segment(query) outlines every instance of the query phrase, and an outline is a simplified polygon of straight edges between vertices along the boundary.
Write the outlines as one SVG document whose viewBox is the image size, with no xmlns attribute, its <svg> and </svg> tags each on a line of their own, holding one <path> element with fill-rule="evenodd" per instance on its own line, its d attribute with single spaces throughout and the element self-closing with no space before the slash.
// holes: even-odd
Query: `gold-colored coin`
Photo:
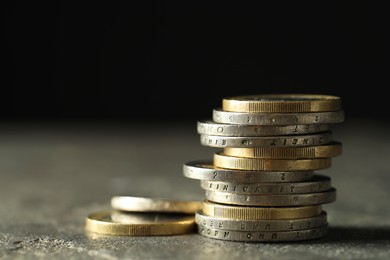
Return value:
<svg viewBox="0 0 390 260">
<path fill-rule="evenodd" d="M 153 212 L 178 213 L 193 214 L 197 211 L 202 208 L 202 201 L 197 201 L 175 200 L 164 198 L 152 198 L 129 196 L 115 196 L 111 198 L 111 208 L 118 210 L 132 212 Z"/>
<path fill-rule="evenodd" d="M 307 218 L 317 216 L 323 211 L 321 205 L 304 206 L 288 207 L 270 207 L 240 206 L 224 204 L 216 203 L 205 200 L 203 203 L 203 208 L 202 210 L 204 214 L 209 216 L 216 217 L 231 219 L 244 220 L 267 220 L 290 219 L 296 219 Z"/>
<path fill-rule="evenodd" d="M 331 158 L 300 159 L 272 159 L 252 158 L 238 157 L 228 156 L 221 152 L 214 153 L 214 158 L 213 162 L 215 167 L 242 170 L 248 170 L 271 171 L 299 171 L 318 170 L 330 168 L 331 164 Z"/>
<path fill-rule="evenodd" d="M 237 112 L 246 112 L 283 113 L 316 112 L 333 111 L 340 110 L 342 105 L 341 98 L 337 96 L 313 94 L 263 94 L 261 95 L 252 95 L 229 97 L 223 99 L 222 104 L 222 108 L 224 111 Z"/>
<path fill-rule="evenodd" d="M 196 230 L 195 216 L 192 215 L 180 214 L 147 213 L 126 213 L 114 210 L 96 212 L 87 216 L 86 221 L 86 225 L 85 227 L 87 231 L 107 235 L 130 236 L 149 236 L 174 235 L 183 234 L 193 232 Z"/>
<path fill-rule="evenodd" d="M 316 158 L 330 158 L 339 156 L 342 152 L 342 144 L 339 142 L 333 142 L 324 145 L 301 147 L 269 147 L 247 148 L 238 148 L 228 147 L 224 148 L 223 153 L 228 156 L 238 157 L 255 158 L 283 159 L 293 159 Z"/>
</svg>

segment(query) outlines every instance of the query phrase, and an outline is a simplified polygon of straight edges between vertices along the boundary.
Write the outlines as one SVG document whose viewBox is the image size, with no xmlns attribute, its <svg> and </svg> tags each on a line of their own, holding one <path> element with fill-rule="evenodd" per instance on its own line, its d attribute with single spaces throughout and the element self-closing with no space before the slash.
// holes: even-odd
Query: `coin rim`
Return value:
<svg viewBox="0 0 390 260">
<path fill-rule="evenodd" d="M 129 236 L 147 236 L 170 235 L 182 234 L 192 232 L 196 227 L 195 216 L 189 215 L 181 214 L 181 220 L 175 221 L 162 221 L 158 223 L 135 224 L 111 222 L 102 220 L 103 217 L 110 215 L 114 212 L 121 212 L 116 210 L 103 210 L 90 213 L 85 219 L 85 227 L 86 231 L 95 233 L 108 235 Z"/>
</svg>

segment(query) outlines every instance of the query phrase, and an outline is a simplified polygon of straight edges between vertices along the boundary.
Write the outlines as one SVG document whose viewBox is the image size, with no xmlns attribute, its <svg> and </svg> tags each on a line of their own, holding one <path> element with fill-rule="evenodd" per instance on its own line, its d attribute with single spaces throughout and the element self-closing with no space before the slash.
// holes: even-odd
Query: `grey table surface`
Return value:
<svg viewBox="0 0 390 260">
<path fill-rule="evenodd" d="M 203 237 L 196 233 L 159 237 L 126 237 L 112 236 L 94 237 L 85 232 L 85 217 L 90 213 L 110 208 L 110 197 L 117 195 L 146 196 L 201 200 L 205 197 L 198 180 L 185 178 L 182 173 L 183 162 L 211 158 L 216 149 L 201 145 L 195 122 L 191 124 L 159 124 L 153 125 L 133 124 L 43 124 L 3 123 L 0 129 L 0 259 L 229 259 L 390 259 L 390 124 L 387 120 L 347 119 L 344 123 L 331 126 L 334 139 L 343 143 L 343 154 L 333 159 L 331 168 L 320 171 L 332 178 L 332 184 L 337 190 L 337 201 L 323 206 L 328 213 L 330 233 L 322 239 L 292 243 L 259 243 L 227 242 Z"/>
</svg>

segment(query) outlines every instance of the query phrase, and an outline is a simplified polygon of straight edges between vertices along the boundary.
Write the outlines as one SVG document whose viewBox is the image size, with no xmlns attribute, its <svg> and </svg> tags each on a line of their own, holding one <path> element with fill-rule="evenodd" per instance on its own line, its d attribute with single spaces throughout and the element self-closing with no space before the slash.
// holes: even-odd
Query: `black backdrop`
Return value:
<svg viewBox="0 0 390 260">
<path fill-rule="evenodd" d="M 224 96 L 269 93 L 312 93 L 337 95 L 343 97 L 343 104 L 347 117 L 377 117 L 381 119 L 389 115 L 387 90 L 389 85 L 388 64 L 388 33 L 386 8 L 367 4 L 339 5 L 310 6 L 306 5 L 252 6 L 238 2 L 228 6 L 225 2 L 212 5 L 208 2 L 182 2 L 178 3 L 150 2 L 139 3 L 106 1 L 105 3 L 56 1 L 45 3 L 11 1 L 6 8 L 6 42 L 5 57 L 6 73 L 0 109 L 1 120 L 105 120 L 142 121 L 163 120 L 167 122 L 181 120 L 191 121 L 211 117 L 212 109 L 220 106 Z"/>
</svg>

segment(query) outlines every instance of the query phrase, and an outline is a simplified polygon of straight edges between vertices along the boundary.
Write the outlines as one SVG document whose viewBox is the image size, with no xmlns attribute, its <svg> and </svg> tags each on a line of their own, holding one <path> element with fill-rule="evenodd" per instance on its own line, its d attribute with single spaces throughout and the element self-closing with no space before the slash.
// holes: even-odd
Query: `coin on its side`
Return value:
<svg viewBox="0 0 390 260">
<path fill-rule="evenodd" d="M 198 226 L 198 233 L 205 237 L 223 240 L 227 241 L 248 242 L 275 242 L 298 241 L 315 239 L 325 237 L 328 233 L 328 224 L 320 227 L 302 230 L 290 231 L 276 231 L 272 232 L 256 231 L 243 231 L 227 230 L 215 228 L 207 228 L 203 226 Z"/>
<path fill-rule="evenodd" d="M 278 136 L 245 137 L 224 136 L 214 135 L 216 136 L 208 135 L 200 135 L 200 140 L 202 145 L 206 146 L 217 147 L 234 147 L 239 148 L 252 147 L 281 147 L 279 148 L 295 147 L 316 146 L 330 143 L 332 140 L 332 135 L 331 131 L 307 135 L 300 135 Z"/>
<path fill-rule="evenodd" d="M 315 205 L 326 204 L 331 203 L 336 201 L 336 188 L 331 188 L 325 191 L 313 193 L 287 194 L 241 194 L 206 190 L 205 195 L 206 199 L 213 202 L 227 204 L 231 205 L 254 206 L 264 206 L 287 207 L 300 206 Z"/>
<path fill-rule="evenodd" d="M 209 216 L 200 211 L 195 214 L 195 220 L 198 226 L 202 226 L 208 228 L 216 228 L 226 230 L 249 231 L 289 231 L 316 228 L 327 224 L 327 215 L 326 211 L 322 211 L 319 215 L 307 218 L 278 220 L 273 219 L 269 220 L 241 220 Z"/>
<path fill-rule="evenodd" d="M 174 213 L 193 214 L 197 211 L 202 208 L 202 201 L 198 201 L 194 200 L 193 201 L 179 200 L 175 200 L 163 198 L 151 198 L 131 196 L 113 196 L 111 199 L 111 208 L 118 210 L 132 212 L 157 212 Z"/>
<path fill-rule="evenodd" d="M 183 164 L 183 175 L 188 178 L 201 180 L 212 181 L 219 181 L 235 183 L 240 182 L 254 183 L 257 182 L 279 182 L 283 183 L 290 182 L 298 182 L 305 181 L 309 180 L 313 178 L 314 172 L 312 171 L 271 171 L 245 170 L 225 169 L 214 166 L 212 160 L 198 160 L 192 161 Z"/>
<path fill-rule="evenodd" d="M 232 124 L 253 125 L 276 125 L 317 124 L 332 124 L 344 122 L 345 116 L 344 110 L 331 111 L 327 112 L 313 112 L 291 113 L 270 113 L 240 112 L 231 112 L 225 111 L 219 108 L 214 108 L 212 116 L 213 121 L 220 123 Z"/>
<path fill-rule="evenodd" d="M 181 214 L 173 214 L 151 213 L 152 212 L 144 213 L 137 212 L 131 213 L 126 213 L 114 210 L 109 210 L 107 211 L 95 212 L 88 215 L 86 219 L 86 223 L 85 227 L 86 231 L 106 235 L 129 236 L 148 236 L 171 235 L 176 235 L 194 232 L 196 229 L 195 217 L 193 215 Z"/>
<path fill-rule="evenodd" d="M 202 211 L 205 215 L 224 218 L 242 220 L 266 220 L 289 219 L 294 219 L 307 218 L 319 215 L 322 211 L 321 205 L 302 206 L 286 207 L 276 207 L 270 206 L 264 207 L 242 206 L 225 204 L 217 203 L 211 201 L 205 200 L 203 203 L 203 207 Z"/>
<path fill-rule="evenodd" d="M 232 169 L 243 170 L 249 170 L 272 171 L 294 171 L 317 170 L 326 169 L 331 167 L 331 158 L 321 158 L 299 159 L 272 159 L 256 158 L 238 157 L 228 156 L 221 152 L 215 152 L 213 157 L 214 159 L 214 164 L 216 167 Z"/>
<path fill-rule="evenodd" d="M 248 95 L 227 97 L 222 99 L 222 109 L 226 111 L 239 112 L 253 112 L 276 113 L 281 112 L 285 113 L 314 112 L 336 111 L 341 109 L 342 102 L 341 97 L 331 95 L 315 94 L 261 94 L 257 95 Z"/>
<path fill-rule="evenodd" d="M 242 148 L 224 147 L 223 153 L 228 156 L 240 157 L 257 158 L 282 159 L 294 159 L 317 158 L 332 158 L 341 155 L 342 151 L 342 143 L 334 141 L 333 142 L 326 144 L 312 146 L 300 147 L 268 147 L 246 148 Z"/>
<path fill-rule="evenodd" d="M 331 188 L 331 177 L 315 174 L 311 180 L 307 181 L 291 183 L 282 183 L 278 182 L 270 183 L 261 182 L 253 183 L 226 182 L 214 181 L 206 181 L 202 180 L 200 183 L 201 188 L 205 190 L 241 194 L 247 194 L 251 195 L 260 194 L 289 194 L 312 193 L 325 191 Z"/>
<path fill-rule="evenodd" d="M 203 120 L 197 122 L 197 133 L 206 135 L 229 136 L 243 137 L 260 136 L 268 136 L 291 135 L 309 134 L 325 132 L 330 130 L 329 124 L 318 124 L 296 125 L 278 125 L 274 126 L 268 125 L 246 125 L 234 124 L 218 123 L 211 120 Z"/>
</svg>

